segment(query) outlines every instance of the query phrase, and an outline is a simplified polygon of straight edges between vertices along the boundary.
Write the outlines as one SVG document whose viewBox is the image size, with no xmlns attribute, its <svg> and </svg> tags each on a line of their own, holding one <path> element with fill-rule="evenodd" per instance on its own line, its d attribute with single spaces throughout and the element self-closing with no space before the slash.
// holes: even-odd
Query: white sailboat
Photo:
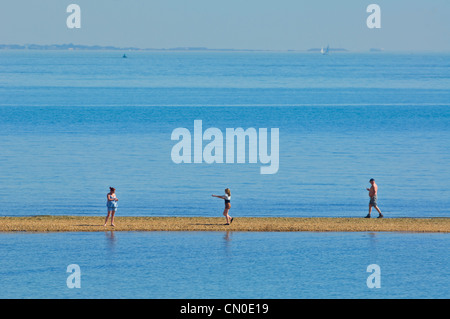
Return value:
<svg viewBox="0 0 450 319">
<path fill-rule="evenodd" d="M 322 47 L 320 52 L 321 52 L 322 55 L 327 55 L 329 51 L 329 46 L 328 44 L 326 48 L 325 51 L 323 47 Z"/>
</svg>

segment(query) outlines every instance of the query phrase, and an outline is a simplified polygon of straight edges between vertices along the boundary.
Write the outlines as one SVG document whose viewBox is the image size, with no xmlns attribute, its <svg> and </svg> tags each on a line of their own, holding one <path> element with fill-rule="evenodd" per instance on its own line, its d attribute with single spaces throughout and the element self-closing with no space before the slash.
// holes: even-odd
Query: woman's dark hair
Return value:
<svg viewBox="0 0 450 319">
<path fill-rule="evenodd" d="M 115 192 L 115 188 L 111 187 L 109 187 L 111 192 L 115 193 L 113 192 Z"/>
</svg>

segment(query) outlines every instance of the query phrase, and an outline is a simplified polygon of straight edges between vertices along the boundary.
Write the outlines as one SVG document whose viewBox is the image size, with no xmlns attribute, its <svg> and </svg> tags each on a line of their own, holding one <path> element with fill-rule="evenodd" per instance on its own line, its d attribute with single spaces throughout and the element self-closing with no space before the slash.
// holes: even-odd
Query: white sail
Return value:
<svg viewBox="0 0 450 319">
<path fill-rule="evenodd" d="M 321 52 L 322 55 L 327 55 L 329 51 L 329 46 L 328 44 L 326 48 L 325 51 L 323 47 L 322 47 L 320 52 Z"/>
</svg>

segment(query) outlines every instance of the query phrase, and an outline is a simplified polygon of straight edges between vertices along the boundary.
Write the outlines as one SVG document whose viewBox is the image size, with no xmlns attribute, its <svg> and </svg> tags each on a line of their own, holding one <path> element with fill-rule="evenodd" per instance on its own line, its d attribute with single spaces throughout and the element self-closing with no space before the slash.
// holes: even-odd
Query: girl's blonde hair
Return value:
<svg viewBox="0 0 450 319">
<path fill-rule="evenodd" d="M 228 196 L 231 196 L 231 192 L 229 188 L 226 188 L 225 191 L 226 194 L 228 194 Z"/>
</svg>

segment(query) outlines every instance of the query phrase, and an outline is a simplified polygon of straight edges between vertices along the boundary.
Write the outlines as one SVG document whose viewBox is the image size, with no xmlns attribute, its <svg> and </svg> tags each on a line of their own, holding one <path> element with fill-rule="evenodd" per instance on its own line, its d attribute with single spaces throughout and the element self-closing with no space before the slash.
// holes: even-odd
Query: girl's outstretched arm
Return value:
<svg viewBox="0 0 450 319">
<path fill-rule="evenodd" d="M 212 195 L 212 197 L 216 197 L 219 198 L 224 199 L 224 196 Z"/>
</svg>

